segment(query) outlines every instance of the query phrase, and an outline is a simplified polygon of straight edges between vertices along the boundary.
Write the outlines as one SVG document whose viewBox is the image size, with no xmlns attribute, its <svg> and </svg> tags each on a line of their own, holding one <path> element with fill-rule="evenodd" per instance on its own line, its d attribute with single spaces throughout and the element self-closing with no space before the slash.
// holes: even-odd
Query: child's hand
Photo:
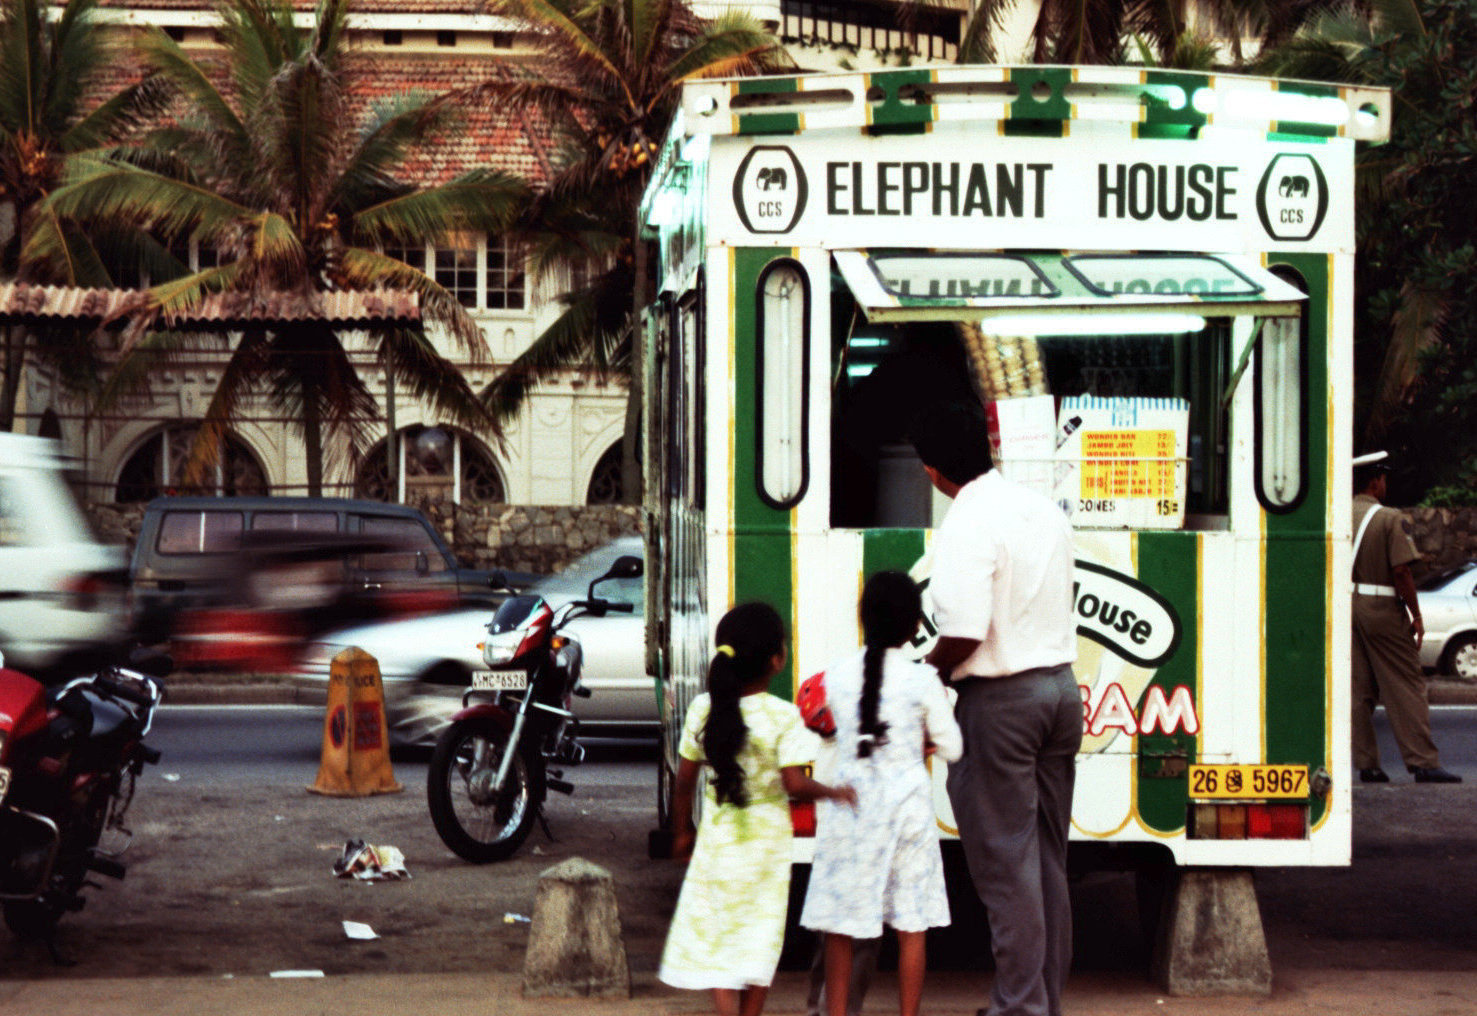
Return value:
<svg viewBox="0 0 1477 1016">
<path fill-rule="evenodd" d="M 832 800 L 848 804 L 853 807 L 857 805 L 858 797 L 854 788 L 849 785 L 841 785 L 843 786 L 832 787 L 828 795 Z"/>
</svg>

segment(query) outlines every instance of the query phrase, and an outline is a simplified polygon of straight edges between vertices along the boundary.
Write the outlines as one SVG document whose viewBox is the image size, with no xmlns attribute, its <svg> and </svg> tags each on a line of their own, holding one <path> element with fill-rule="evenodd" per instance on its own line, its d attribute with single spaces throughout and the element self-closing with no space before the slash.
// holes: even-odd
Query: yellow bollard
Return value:
<svg viewBox="0 0 1477 1016">
<path fill-rule="evenodd" d="M 330 796 L 350 797 L 401 792 L 404 786 L 395 781 L 388 752 L 388 730 L 384 710 L 383 687 L 377 659 L 355 646 L 338 653 L 331 662 L 320 769 L 315 783 L 307 788 L 309 792 Z"/>
</svg>

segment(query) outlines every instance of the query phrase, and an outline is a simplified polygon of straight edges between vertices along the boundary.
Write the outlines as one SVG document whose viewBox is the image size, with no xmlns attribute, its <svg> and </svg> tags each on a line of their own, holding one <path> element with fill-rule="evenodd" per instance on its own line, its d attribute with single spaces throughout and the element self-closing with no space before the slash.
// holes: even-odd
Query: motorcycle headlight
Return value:
<svg viewBox="0 0 1477 1016">
<path fill-rule="evenodd" d="M 483 660 L 488 666 L 496 667 L 508 664 L 517 657 L 525 635 L 523 631 L 515 630 L 513 631 L 491 634 L 484 639 L 482 649 Z"/>
</svg>

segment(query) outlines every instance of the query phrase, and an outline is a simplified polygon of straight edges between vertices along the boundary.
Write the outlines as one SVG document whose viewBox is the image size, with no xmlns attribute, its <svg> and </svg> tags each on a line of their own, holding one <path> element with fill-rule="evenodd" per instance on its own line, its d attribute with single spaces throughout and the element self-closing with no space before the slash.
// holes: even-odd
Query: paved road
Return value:
<svg viewBox="0 0 1477 1016">
<path fill-rule="evenodd" d="M 158 772 L 177 779 L 183 785 L 246 782 L 268 785 L 312 778 L 320 757 L 323 726 L 323 707 L 284 705 L 200 706 L 166 706 L 159 711 L 149 742 L 164 753 Z M 656 740 L 583 738 L 589 754 L 587 762 L 565 774 L 578 786 L 651 786 L 654 795 Z M 397 778 L 409 785 L 423 786 L 428 751 L 396 751 L 393 758 Z"/>
</svg>

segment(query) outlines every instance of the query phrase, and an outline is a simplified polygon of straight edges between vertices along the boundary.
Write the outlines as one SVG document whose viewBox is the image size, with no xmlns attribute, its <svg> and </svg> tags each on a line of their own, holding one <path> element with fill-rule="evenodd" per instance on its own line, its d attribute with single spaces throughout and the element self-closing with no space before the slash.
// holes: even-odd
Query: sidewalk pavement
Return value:
<svg viewBox="0 0 1477 1016">
<path fill-rule="evenodd" d="M 106 1013 L 110 1016 L 319 1016 L 344 1013 L 380 1016 L 679 1016 L 712 1012 L 707 993 L 675 991 L 658 984 L 640 984 L 631 1000 L 522 999 L 520 974 L 460 974 L 362 975 L 316 979 L 275 979 L 262 976 L 222 978 L 50 979 L 20 982 L 0 980 L 0 1013 L 10 1016 L 78 1016 Z M 1127 974 L 1082 973 L 1071 978 L 1064 1000 L 1065 1016 L 1117 1016 L 1147 1012 L 1162 1016 L 1441 1016 L 1477 1013 L 1477 972 L 1298 970 L 1279 972 L 1270 997 L 1173 998 L 1157 992 L 1147 980 Z M 942 972 L 928 975 L 922 1011 L 928 1016 L 972 1016 L 985 1001 L 987 974 Z M 778 975 L 765 1011 L 771 1016 L 801 1016 L 808 974 L 788 971 Z M 864 1012 L 882 1014 L 895 1011 L 895 976 L 882 972 L 877 978 Z"/>
</svg>

